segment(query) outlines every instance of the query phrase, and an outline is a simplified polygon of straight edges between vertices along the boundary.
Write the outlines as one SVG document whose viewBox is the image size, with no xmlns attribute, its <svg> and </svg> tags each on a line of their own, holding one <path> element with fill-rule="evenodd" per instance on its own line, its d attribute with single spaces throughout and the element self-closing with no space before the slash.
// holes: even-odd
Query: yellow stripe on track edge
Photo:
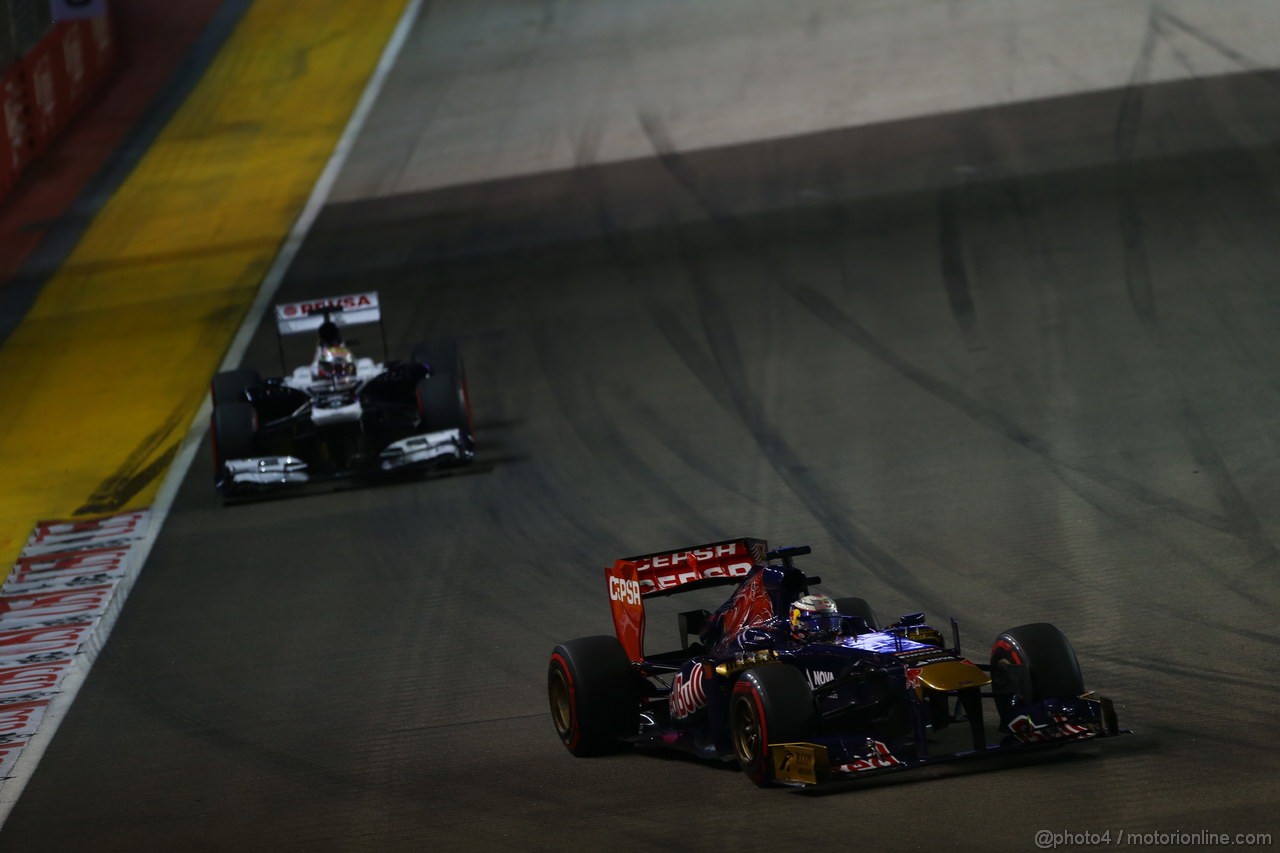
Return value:
<svg viewBox="0 0 1280 853">
<path fill-rule="evenodd" d="M 25 319 L 0 350 L 0 464 L 5 487 L 0 496 L 0 581 L 7 574 L 36 521 L 108 514 L 149 505 L 261 280 L 328 159 L 405 6 L 405 0 L 255 0 L 201 80 L 128 179 L 103 208 L 61 270 L 48 281 Z"/>
</svg>

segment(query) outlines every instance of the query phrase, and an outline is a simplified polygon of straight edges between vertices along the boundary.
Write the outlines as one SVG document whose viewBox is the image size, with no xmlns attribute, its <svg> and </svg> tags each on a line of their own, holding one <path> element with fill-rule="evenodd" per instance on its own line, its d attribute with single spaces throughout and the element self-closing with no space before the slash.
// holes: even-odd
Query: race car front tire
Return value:
<svg viewBox="0 0 1280 853">
<path fill-rule="evenodd" d="M 214 407 L 212 415 L 212 448 L 215 472 L 215 480 L 221 476 L 221 470 L 225 460 L 250 457 L 254 455 L 254 438 L 256 430 L 256 414 L 252 405 L 246 402 L 233 402 Z"/>
<path fill-rule="evenodd" d="M 417 398 L 423 430 L 430 432 L 458 428 L 470 439 L 472 435 L 470 404 L 465 369 L 455 341 L 441 341 L 428 344 L 418 344 L 413 349 L 413 360 L 428 365 L 431 372 L 417 384 Z"/>
<path fill-rule="evenodd" d="M 611 636 L 591 636 L 568 641 L 554 647 L 548 669 L 548 691 L 552 720 L 558 735 L 569 751 L 576 756 L 597 755 L 615 751 L 623 746 L 622 738 L 638 731 L 640 694 L 638 678 L 631 670 L 629 658 L 616 638 Z"/>
<path fill-rule="evenodd" d="M 246 389 L 260 385 L 262 381 L 257 370 L 250 368 L 239 368 L 215 374 L 211 383 L 211 392 L 212 400 L 215 406 L 238 402 L 247 403 L 248 400 L 244 393 Z"/>
<path fill-rule="evenodd" d="M 769 745 L 810 740 L 816 728 L 817 716 L 812 690 L 803 674 L 796 668 L 781 663 L 746 670 L 735 683 L 730 697 L 728 723 L 730 738 L 742 771 L 759 787 L 770 787 L 776 784 Z"/>
<path fill-rule="evenodd" d="M 1084 692 L 1082 675 L 1074 648 L 1062 632 L 1050 623 L 1031 623 L 1007 630 L 998 636 L 992 647 L 993 691 L 1002 726 L 1006 727 L 1016 715 L 1018 706 L 1051 698 L 1075 698 Z"/>
</svg>

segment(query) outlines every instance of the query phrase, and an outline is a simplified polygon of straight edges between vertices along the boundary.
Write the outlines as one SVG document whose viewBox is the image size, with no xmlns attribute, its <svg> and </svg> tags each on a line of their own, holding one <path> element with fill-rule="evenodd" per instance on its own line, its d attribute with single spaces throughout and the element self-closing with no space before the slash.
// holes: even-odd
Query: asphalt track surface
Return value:
<svg viewBox="0 0 1280 853">
<path fill-rule="evenodd" d="M 1034 850 L 1035 832 L 1279 832 L 1280 760 L 1276 754 L 1280 384 L 1280 121 L 1275 74 L 1249 73 L 912 120 L 691 154 L 677 152 L 651 117 L 652 157 L 594 166 L 586 144 L 577 170 L 326 209 L 281 291 L 282 299 L 378 287 L 393 356 L 420 339 L 456 336 L 467 358 L 481 460 L 462 474 L 227 507 L 213 497 L 207 465 L 195 465 L 108 645 L 2 833 L 3 850 L 700 850 L 855 843 L 870 850 Z M 1029 621 L 1052 620 L 1076 642 L 1088 686 L 1114 698 L 1131 737 L 1025 760 L 951 766 L 815 792 L 757 791 L 736 769 L 641 753 L 573 760 L 555 738 L 545 706 L 545 659 L 558 640 L 610 631 L 602 567 L 622 555 L 744 534 L 815 547 L 807 566 L 833 595 L 864 595 L 883 616 L 925 608 L 936 622 L 957 615 L 969 654 L 980 658 L 998 630 Z M 275 364 L 274 336 L 261 327 L 244 363 Z"/>
</svg>

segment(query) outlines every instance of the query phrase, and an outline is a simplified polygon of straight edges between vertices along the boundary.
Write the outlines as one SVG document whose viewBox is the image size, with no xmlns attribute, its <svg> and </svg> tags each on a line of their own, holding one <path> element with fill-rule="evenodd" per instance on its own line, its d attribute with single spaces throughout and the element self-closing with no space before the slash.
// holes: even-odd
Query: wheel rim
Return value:
<svg viewBox="0 0 1280 853">
<path fill-rule="evenodd" d="M 571 713 L 570 690 L 563 673 L 557 668 L 553 668 L 550 673 L 548 685 L 551 711 L 554 725 L 562 738 L 568 738 L 571 730 Z"/>
<path fill-rule="evenodd" d="M 734 701 L 732 721 L 732 737 L 735 751 L 740 761 L 745 764 L 753 764 L 758 760 L 761 748 L 761 735 L 759 721 L 754 704 L 748 697 L 739 697 Z"/>
</svg>

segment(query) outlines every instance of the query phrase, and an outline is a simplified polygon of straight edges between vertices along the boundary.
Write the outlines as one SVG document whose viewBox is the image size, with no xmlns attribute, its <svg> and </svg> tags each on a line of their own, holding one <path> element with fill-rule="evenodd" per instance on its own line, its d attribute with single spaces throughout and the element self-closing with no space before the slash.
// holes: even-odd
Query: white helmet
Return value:
<svg viewBox="0 0 1280 853">
<path fill-rule="evenodd" d="M 357 376 L 356 364 L 350 351 L 346 345 L 340 342 L 335 344 L 322 344 L 318 346 L 312 370 L 314 380 L 331 382 L 335 389 L 346 389 L 355 385 Z"/>
<path fill-rule="evenodd" d="M 821 594 L 810 594 L 803 597 L 792 603 L 790 610 L 790 625 L 793 636 L 802 639 L 810 639 L 834 636 L 840 633 L 841 619 L 834 601 L 828 596 Z"/>
</svg>

